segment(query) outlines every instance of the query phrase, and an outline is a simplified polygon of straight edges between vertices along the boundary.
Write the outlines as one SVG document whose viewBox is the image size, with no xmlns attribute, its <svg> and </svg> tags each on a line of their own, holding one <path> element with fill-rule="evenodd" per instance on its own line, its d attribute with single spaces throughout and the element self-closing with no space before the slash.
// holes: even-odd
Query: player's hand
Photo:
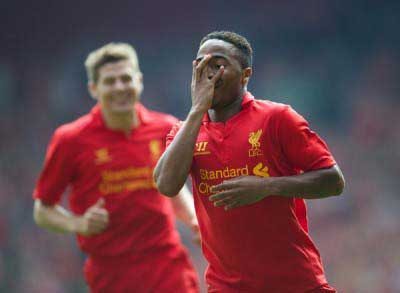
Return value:
<svg viewBox="0 0 400 293">
<path fill-rule="evenodd" d="M 256 176 L 241 176 L 233 179 L 227 180 L 222 183 L 218 185 L 213 186 L 211 190 L 214 194 L 209 197 L 209 200 L 213 202 L 215 207 L 224 207 L 225 210 L 253 204 L 263 199 L 268 195 L 272 194 L 270 190 L 268 190 L 268 181 L 271 178 L 264 178 Z"/>
<path fill-rule="evenodd" d="M 76 230 L 78 234 L 85 236 L 90 236 L 98 234 L 104 231 L 107 227 L 109 223 L 109 214 L 105 207 L 105 200 L 101 197 L 96 203 L 87 209 L 83 216 L 79 217 L 77 222 L 77 226 Z"/>
<path fill-rule="evenodd" d="M 195 217 L 191 220 L 190 225 L 190 227 L 194 235 L 192 240 L 193 240 L 194 243 L 200 246 L 201 244 L 201 238 L 200 234 L 199 225 L 196 217 Z"/>
<path fill-rule="evenodd" d="M 214 91 L 215 83 L 219 80 L 222 75 L 224 71 L 224 67 L 222 65 L 214 75 L 207 70 L 207 66 L 211 58 L 211 55 L 205 55 L 201 61 L 193 61 L 193 67 L 191 88 L 192 100 L 192 109 L 205 113 L 212 105 L 212 100 L 214 95 Z"/>
</svg>

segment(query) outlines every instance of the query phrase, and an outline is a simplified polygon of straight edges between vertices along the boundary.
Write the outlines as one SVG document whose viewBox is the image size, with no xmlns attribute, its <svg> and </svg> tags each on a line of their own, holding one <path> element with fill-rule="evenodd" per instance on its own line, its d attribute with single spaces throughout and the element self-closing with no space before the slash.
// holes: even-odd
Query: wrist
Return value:
<svg viewBox="0 0 400 293">
<path fill-rule="evenodd" d="M 207 111 L 208 109 L 202 107 L 196 106 L 192 106 L 189 112 L 188 117 L 189 118 L 201 118 L 201 120 L 206 112 L 207 114 Z"/>
<path fill-rule="evenodd" d="M 83 216 L 73 216 L 70 221 L 68 227 L 69 232 L 74 233 L 80 234 L 84 234 L 84 222 L 85 220 Z"/>
<path fill-rule="evenodd" d="M 281 194 L 281 190 L 279 182 L 279 177 L 273 177 L 275 178 L 268 177 L 267 178 L 263 178 L 262 187 L 267 193 L 267 195 L 279 195 Z"/>
</svg>

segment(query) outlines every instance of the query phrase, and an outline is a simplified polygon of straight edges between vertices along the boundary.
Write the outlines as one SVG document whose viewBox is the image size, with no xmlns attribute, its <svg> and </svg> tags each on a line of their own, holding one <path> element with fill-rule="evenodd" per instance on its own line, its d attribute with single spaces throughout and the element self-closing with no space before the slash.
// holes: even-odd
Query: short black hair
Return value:
<svg viewBox="0 0 400 293">
<path fill-rule="evenodd" d="M 236 33 L 228 31 L 215 31 L 206 35 L 200 42 L 200 46 L 204 44 L 207 41 L 213 39 L 221 40 L 227 42 L 231 44 L 237 48 L 240 54 L 239 56 L 241 65 L 243 69 L 252 66 L 253 50 L 250 44 L 246 38 Z"/>
</svg>

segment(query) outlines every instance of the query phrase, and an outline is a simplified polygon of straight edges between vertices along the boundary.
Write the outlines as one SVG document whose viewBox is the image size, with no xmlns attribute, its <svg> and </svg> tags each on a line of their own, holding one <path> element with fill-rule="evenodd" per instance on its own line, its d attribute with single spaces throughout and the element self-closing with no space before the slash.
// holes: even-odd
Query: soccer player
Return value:
<svg viewBox="0 0 400 293">
<path fill-rule="evenodd" d="M 157 191 L 152 175 L 154 166 L 165 148 L 165 137 L 177 120 L 171 116 L 146 109 L 139 101 L 143 85 L 136 52 L 130 45 L 122 43 L 112 43 L 91 52 L 85 63 L 89 79 L 88 88 L 97 105 L 87 114 L 73 122 L 63 125 L 56 130 L 48 148 L 43 169 L 34 192 L 34 219 L 39 226 L 53 231 L 65 233 L 77 233 L 78 245 L 88 256 L 84 269 L 85 278 L 92 292 L 198 292 L 198 279 L 174 226 L 174 211 L 179 218 L 196 232 L 197 222 L 191 200 L 191 195 L 178 190 L 176 200 L 169 200 Z M 59 201 L 67 186 L 72 187 L 69 198 L 70 212 L 60 206 Z"/>
<path fill-rule="evenodd" d="M 192 106 L 185 121 L 176 125 L 167 138 L 168 147 L 158 162 L 154 172 L 155 181 L 161 193 L 173 197 L 184 184 L 189 173 L 192 177 L 196 211 L 201 232 L 203 252 L 209 263 L 206 278 L 209 292 L 266 292 L 270 293 L 337 292 L 327 284 L 318 250 L 309 236 L 304 199 L 323 198 L 341 194 L 344 187 L 344 177 L 323 140 L 312 131 L 304 118 L 287 105 L 255 99 L 246 88 L 252 73 L 252 48 L 245 38 L 235 33 L 222 31 L 208 34 L 201 40 L 196 59 L 193 63 L 192 90 Z"/>
</svg>

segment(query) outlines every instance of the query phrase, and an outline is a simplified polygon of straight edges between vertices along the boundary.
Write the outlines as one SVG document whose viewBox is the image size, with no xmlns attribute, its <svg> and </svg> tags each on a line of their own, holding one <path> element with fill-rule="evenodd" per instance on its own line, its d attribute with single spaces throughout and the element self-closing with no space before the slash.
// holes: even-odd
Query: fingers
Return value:
<svg viewBox="0 0 400 293">
<path fill-rule="evenodd" d="M 211 195 L 209 198 L 210 201 L 216 201 L 223 200 L 227 198 L 229 198 L 237 194 L 238 192 L 235 190 L 225 190 L 218 193 Z"/>
<path fill-rule="evenodd" d="M 82 234 L 86 236 L 89 236 L 101 233 L 106 229 L 109 223 L 109 214 L 105 207 L 105 202 L 104 198 L 100 198 L 99 200 L 86 211 L 83 217 L 85 222 L 85 226 L 84 230 Z"/>
<path fill-rule="evenodd" d="M 228 197 L 221 200 L 217 201 L 214 202 L 214 206 L 217 207 L 224 207 L 224 209 L 225 211 L 238 207 L 246 205 L 247 203 L 244 199 L 240 198 L 230 197 Z"/>
<path fill-rule="evenodd" d="M 235 199 L 231 197 L 226 197 L 228 198 L 225 198 L 221 200 L 215 201 L 214 204 L 215 207 L 219 207 L 229 205 L 233 203 L 234 201 L 235 203 Z"/>
<path fill-rule="evenodd" d="M 108 216 L 93 213 L 91 214 L 85 215 L 85 217 L 87 225 L 86 230 L 84 234 L 88 236 L 98 234 L 102 232 L 107 228 L 109 221 Z"/>
<path fill-rule="evenodd" d="M 105 207 L 105 202 L 104 198 L 101 197 L 93 206 L 96 207 L 101 208 Z"/>
<path fill-rule="evenodd" d="M 218 70 L 216 74 L 211 78 L 212 83 L 214 84 L 222 77 L 224 70 L 224 66 L 221 66 Z"/>
<path fill-rule="evenodd" d="M 196 71 L 197 61 L 195 60 L 193 60 L 192 65 L 192 83 L 196 78 Z"/>
<path fill-rule="evenodd" d="M 222 191 L 226 190 L 231 189 L 237 186 L 236 180 L 235 182 L 234 179 L 230 179 L 232 180 L 228 180 L 224 181 L 220 184 L 216 185 L 212 187 L 211 192 L 215 192 Z"/>
<path fill-rule="evenodd" d="M 108 214 L 104 213 L 98 213 L 94 212 L 87 215 L 86 216 L 87 219 L 93 221 L 102 222 L 106 222 L 106 224 L 109 220 L 109 218 Z"/>
<path fill-rule="evenodd" d="M 90 236 L 96 235 L 101 233 L 105 231 L 107 227 L 106 225 L 102 225 L 97 223 L 92 223 L 88 226 L 88 230 L 87 235 Z"/>
<path fill-rule="evenodd" d="M 245 203 L 241 203 L 240 201 L 235 201 L 233 202 L 232 202 L 228 204 L 224 207 L 225 211 L 245 205 Z"/>
<path fill-rule="evenodd" d="M 195 75 L 197 78 L 201 77 L 202 74 L 204 69 L 210 60 L 211 59 L 211 55 L 207 54 L 202 58 L 200 62 L 194 61 L 199 64 L 196 65 Z"/>
</svg>

